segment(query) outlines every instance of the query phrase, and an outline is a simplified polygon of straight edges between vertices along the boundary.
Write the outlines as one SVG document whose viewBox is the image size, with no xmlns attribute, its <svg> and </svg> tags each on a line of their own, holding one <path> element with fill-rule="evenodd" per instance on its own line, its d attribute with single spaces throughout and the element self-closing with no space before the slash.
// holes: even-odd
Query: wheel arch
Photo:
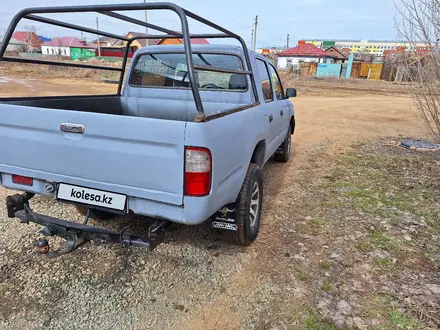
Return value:
<svg viewBox="0 0 440 330">
<path fill-rule="evenodd" d="M 295 121 L 295 116 L 292 116 L 290 120 L 290 128 L 292 136 L 294 134 L 296 122 Z"/>
<path fill-rule="evenodd" d="M 250 163 L 254 163 L 257 164 L 260 169 L 262 169 L 264 165 L 266 149 L 266 141 L 264 140 L 262 140 L 258 142 L 254 149 L 251 159 Z"/>
</svg>

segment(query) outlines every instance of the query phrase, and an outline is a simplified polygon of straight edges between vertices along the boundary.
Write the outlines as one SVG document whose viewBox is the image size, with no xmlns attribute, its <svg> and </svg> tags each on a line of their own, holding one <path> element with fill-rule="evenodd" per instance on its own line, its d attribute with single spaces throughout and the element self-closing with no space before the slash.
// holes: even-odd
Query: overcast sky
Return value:
<svg viewBox="0 0 440 330">
<path fill-rule="evenodd" d="M 250 44 L 253 20 L 257 14 L 259 18 L 257 37 L 257 47 L 274 46 L 282 46 L 286 44 L 286 35 L 290 33 L 291 39 L 290 45 L 296 45 L 297 40 L 302 38 L 353 39 L 378 39 L 395 40 L 394 18 L 395 14 L 394 0 L 280 0 L 276 1 L 246 0 L 174 0 L 175 3 L 231 30 L 242 36 Z M 41 6 L 93 4 L 124 3 L 124 0 L 17 0 L 13 1 L 1 0 L 8 3 L 7 7 L 3 2 L 0 11 L 0 35 L 4 33 L 13 15 L 21 9 L 26 7 Z M 144 32 L 144 28 L 134 26 L 130 24 L 120 23 L 110 18 L 99 16 L 100 29 L 119 34 L 123 34 L 128 31 Z M 37 29 L 38 34 L 51 37 L 64 36 L 80 36 L 80 32 L 23 21 L 21 28 L 25 25 L 33 24 Z M 165 26 L 174 30 L 180 30 L 179 22 L 173 13 L 155 12 L 148 15 L 148 20 L 152 23 Z M 64 14 L 57 16 L 47 16 L 69 22 L 95 28 L 96 24 L 95 20 L 96 14 Z M 191 32 L 212 32 L 195 23 L 190 22 Z M 138 13 L 137 18 L 144 19 L 143 13 Z M 90 40 L 95 36 L 85 35 Z"/>
</svg>

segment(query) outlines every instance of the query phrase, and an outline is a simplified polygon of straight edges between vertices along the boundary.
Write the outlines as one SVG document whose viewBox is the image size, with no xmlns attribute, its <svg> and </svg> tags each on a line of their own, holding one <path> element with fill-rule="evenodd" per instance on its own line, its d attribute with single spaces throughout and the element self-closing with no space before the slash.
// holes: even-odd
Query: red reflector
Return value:
<svg viewBox="0 0 440 330">
<path fill-rule="evenodd" d="M 33 178 L 29 177 L 22 176 L 16 175 L 12 175 L 12 182 L 16 184 L 19 184 L 31 186 L 33 185 Z"/>
<path fill-rule="evenodd" d="M 185 185 L 184 190 L 186 196 L 200 197 L 209 195 L 211 190 L 212 164 L 211 154 L 208 149 L 200 147 L 185 147 Z"/>
<path fill-rule="evenodd" d="M 205 173 L 196 173 L 186 172 L 185 175 L 185 196 L 193 196 L 197 197 L 204 196 L 208 195 L 210 193 L 211 185 L 211 172 Z"/>
</svg>

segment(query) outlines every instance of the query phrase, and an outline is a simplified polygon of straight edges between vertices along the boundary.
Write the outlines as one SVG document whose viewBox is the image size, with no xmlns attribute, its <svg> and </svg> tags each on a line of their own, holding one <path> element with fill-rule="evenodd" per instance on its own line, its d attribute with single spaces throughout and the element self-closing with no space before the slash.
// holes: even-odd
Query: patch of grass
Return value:
<svg viewBox="0 0 440 330">
<path fill-rule="evenodd" d="M 320 269 L 327 270 L 331 269 L 330 268 L 330 263 L 326 260 L 322 260 L 324 261 L 320 261 L 318 265 Z"/>
<path fill-rule="evenodd" d="M 393 329 L 397 328 L 402 329 L 406 329 L 410 330 L 421 329 L 421 325 L 410 317 L 401 313 L 397 308 L 393 307 L 390 313 L 390 322 L 392 326 Z"/>
<path fill-rule="evenodd" d="M 311 220 L 312 225 L 316 227 L 320 227 L 326 225 L 327 221 L 324 219 L 318 218 L 316 218 Z"/>
<path fill-rule="evenodd" d="M 341 180 L 331 180 L 328 182 L 326 182 L 322 184 L 321 185 L 322 188 L 345 188 L 352 187 L 352 184 L 348 183 L 347 181 Z"/>
<path fill-rule="evenodd" d="M 364 242 L 359 242 L 356 246 L 357 249 L 363 252 L 371 252 L 373 250 L 373 246 L 368 242 L 362 241 Z"/>
<path fill-rule="evenodd" d="M 388 252 L 391 253 L 395 252 L 397 249 L 397 247 L 388 236 L 385 235 L 383 230 L 381 229 L 374 229 L 370 234 L 371 239 L 371 243 L 378 248 L 379 248 Z"/>
<path fill-rule="evenodd" d="M 382 319 L 386 314 L 387 316 L 387 311 L 390 305 L 389 305 L 387 296 L 382 295 L 378 294 L 374 294 L 371 298 L 371 302 L 366 310 L 366 316 L 370 318 Z"/>
<path fill-rule="evenodd" d="M 395 266 L 393 262 L 389 259 L 384 259 L 376 258 L 375 260 L 374 258 L 374 263 L 381 273 L 390 277 L 394 275 L 395 271 Z"/>
<path fill-rule="evenodd" d="M 345 206 L 343 202 L 335 201 L 323 201 L 322 204 L 324 207 L 329 208 L 337 208 Z"/>
<path fill-rule="evenodd" d="M 357 187 L 356 189 L 344 192 L 344 196 L 349 199 L 351 203 L 365 213 L 384 218 L 389 218 L 393 219 L 402 214 L 402 212 L 414 212 L 411 202 L 402 199 L 398 200 L 389 200 L 385 193 L 374 189 L 374 187 L 364 188 Z"/>
<path fill-rule="evenodd" d="M 328 176 L 329 180 L 320 185 L 324 188 L 342 188 L 339 193 L 351 207 L 359 209 L 364 213 L 384 218 L 398 219 L 406 212 L 427 217 L 433 214 L 434 208 L 430 206 L 429 199 L 433 199 L 435 188 L 430 182 L 435 182 L 434 178 L 430 181 L 422 174 L 432 169 L 423 157 L 418 157 L 405 155 L 379 154 L 365 154 L 360 157 L 356 155 L 349 155 L 342 158 L 341 165 Z M 407 177 L 407 173 L 412 173 L 411 177 Z"/>
<path fill-rule="evenodd" d="M 309 330 L 336 330 L 337 328 L 336 326 L 324 318 L 323 316 L 316 312 L 309 312 L 305 321 L 305 328 Z"/>
<path fill-rule="evenodd" d="M 392 296 L 386 294 L 384 295 L 374 295 L 372 298 L 371 305 L 366 314 L 368 317 L 373 318 L 380 319 L 384 325 L 377 328 L 384 330 L 404 329 L 413 330 L 422 328 L 418 322 L 409 316 L 402 313 L 395 307 L 396 301 Z"/>
<path fill-rule="evenodd" d="M 321 287 L 321 289 L 327 293 L 331 292 L 332 290 L 332 284 L 329 280 L 325 280 Z"/>
<path fill-rule="evenodd" d="M 303 282 L 306 282 L 310 280 L 310 273 L 306 270 L 301 268 L 296 270 L 296 276 L 298 279 L 299 280 Z"/>
</svg>

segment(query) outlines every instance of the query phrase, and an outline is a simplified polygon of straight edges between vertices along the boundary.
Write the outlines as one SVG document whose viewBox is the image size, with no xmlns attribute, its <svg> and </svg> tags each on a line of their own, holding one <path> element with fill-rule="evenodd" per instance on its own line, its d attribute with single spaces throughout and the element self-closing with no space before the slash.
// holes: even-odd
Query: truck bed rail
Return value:
<svg viewBox="0 0 440 330">
<path fill-rule="evenodd" d="M 191 42 L 191 38 L 202 38 L 213 39 L 230 38 L 238 40 L 242 47 L 247 67 L 237 72 L 251 76 L 251 83 L 254 96 L 254 103 L 258 103 L 259 99 L 256 86 L 251 67 L 249 52 L 243 39 L 238 35 L 226 29 L 172 3 L 162 2 L 155 3 L 96 5 L 71 6 L 39 7 L 23 9 L 15 15 L 6 32 L 0 48 L 0 61 L 21 62 L 48 65 L 56 65 L 103 70 L 111 70 L 120 72 L 117 95 L 121 95 L 126 65 L 130 47 L 133 41 L 140 39 L 173 38 L 183 38 L 185 55 L 192 93 L 197 111 L 196 121 L 204 121 L 206 117 L 198 86 L 196 81 L 195 68 L 193 63 Z M 76 63 L 34 60 L 3 56 L 17 26 L 22 19 L 26 19 L 89 33 L 115 38 L 126 42 L 124 58 L 121 68 L 88 65 Z M 108 32 L 97 30 L 44 17 L 36 14 L 71 13 L 83 13 L 85 12 L 94 12 L 161 32 L 166 35 L 150 35 L 128 38 Z M 136 10 L 169 10 L 175 12 L 180 19 L 182 33 L 173 31 L 160 26 L 138 20 L 134 18 L 114 12 L 115 11 L 134 11 Z M 189 17 L 222 33 L 214 34 L 190 34 L 187 17 Z"/>
</svg>

